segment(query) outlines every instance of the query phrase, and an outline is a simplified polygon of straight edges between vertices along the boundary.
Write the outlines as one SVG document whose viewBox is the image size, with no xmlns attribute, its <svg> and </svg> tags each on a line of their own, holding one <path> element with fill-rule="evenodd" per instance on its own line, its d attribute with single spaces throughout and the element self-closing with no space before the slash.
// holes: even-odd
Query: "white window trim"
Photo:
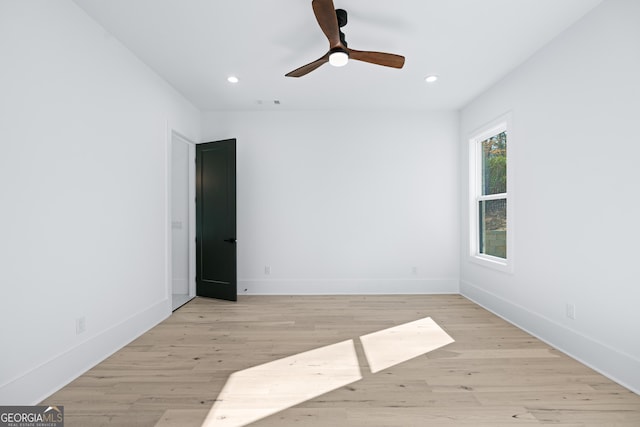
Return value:
<svg viewBox="0 0 640 427">
<path fill-rule="evenodd" d="M 514 191 L 513 166 L 513 133 L 511 113 L 508 113 L 474 131 L 468 139 L 469 167 L 469 203 L 468 207 L 469 215 L 469 244 L 468 259 L 474 263 L 500 271 L 513 273 L 514 259 L 514 208 L 513 197 Z M 495 200 L 498 199 L 507 199 L 507 258 L 505 259 L 485 254 L 479 253 L 479 238 L 478 234 L 479 215 L 477 203 L 482 200 Z M 479 143 L 504 131 L 507 131 L 507 192 L 499 194 L 481 195 L 481 157 L 478 153 Z"/>
</svg>

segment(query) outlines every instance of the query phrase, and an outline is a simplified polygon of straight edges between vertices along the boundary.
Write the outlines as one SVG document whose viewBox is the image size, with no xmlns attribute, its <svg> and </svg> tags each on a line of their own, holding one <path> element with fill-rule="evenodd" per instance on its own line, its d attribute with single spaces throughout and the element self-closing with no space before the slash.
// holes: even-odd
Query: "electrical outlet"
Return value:
<svg viewBox="0 0 640 427">
<path fill-rule="evenodd" d="M 264 274 L 266 275 L 270 275 L 271 273 L 271 267 L 269 266 L 265 266 L 264 269 Z"/>
<path fill-rule="evenodd" d="M 84 316 L 76 319 L 76 334 L 79 335 L 85 332 L 86 330 L 86 319 Z"/>
<path fill-rule="evenodd" d="M 413 266 L 412 269 L 412 273 L 413 275 L 417 275 L 418 273 L 418 268 L 415 266 Z"/>
<path fill-rule="evenodd" d="M 570 319 L 575 320 L 576 316 L 576 314 L 575 305 L 571 303 L 567 303 L 566 306 L 566 316 Z"/>
</svg>

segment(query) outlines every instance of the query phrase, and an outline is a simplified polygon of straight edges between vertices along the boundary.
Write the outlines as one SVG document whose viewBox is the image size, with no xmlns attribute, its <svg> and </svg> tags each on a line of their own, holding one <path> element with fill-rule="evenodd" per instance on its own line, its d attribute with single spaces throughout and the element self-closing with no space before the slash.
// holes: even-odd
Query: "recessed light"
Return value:
<svg viewBox="0 0 640 427">
<path fill-rule="evenodd" d="M 233 83 L 238 83 L 239 81 L 239 79 L 235 76 L 229 76 L 227 79 L 228 82 Z"/>
<path fill-rule="evenodd" d="M 430 75 L 426 77 L 425 80 L 428 83 L 433 83 L 437 81 L 438 80 L 438 76 L 436 75 Z"/>
</svg>

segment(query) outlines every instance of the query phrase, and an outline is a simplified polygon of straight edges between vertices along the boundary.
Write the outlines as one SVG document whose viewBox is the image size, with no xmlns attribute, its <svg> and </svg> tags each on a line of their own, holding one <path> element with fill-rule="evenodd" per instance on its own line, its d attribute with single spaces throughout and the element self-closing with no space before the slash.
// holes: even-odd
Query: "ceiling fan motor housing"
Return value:
<svg viewBox="0 0 640 427">
<path fill-rule="evenodd" d="M 339 27 L 344 27 L 347 23 L 348 22 L 346 10 L 342 9 L 336 9 L 337 20 L 338 22 Z"/>
<path fill-rule="evenodd" d="M 343 9 L 335 9 L 338 23 L 338 25 L 341 29 L 343 27 L 347 24 L 348 20 L 347 17 L 347 12 Z M 342 31 L 339 31 L 340 40 L 342 44 L 346 47 L 348 47 L 346 40 L 345 35 Z"/>
</svg>

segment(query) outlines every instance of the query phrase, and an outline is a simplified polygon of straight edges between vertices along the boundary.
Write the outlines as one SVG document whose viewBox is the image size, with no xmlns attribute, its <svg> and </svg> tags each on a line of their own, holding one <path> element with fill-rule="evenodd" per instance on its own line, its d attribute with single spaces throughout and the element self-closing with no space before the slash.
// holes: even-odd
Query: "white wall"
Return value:
<svg viewBox="0 0 640 427">
<path fill-rule="evenodd" d="M 636 391 L 640 391 L 640 294 L 638 261 L 640 233 L 638 187 L 640 180 L 638 126 L 640 106 L 640 3 L 634 0 L 608 0 L 538 53 L 517 70 L 461 111 L 462 148 L 467 146 L 467 138 L 474 129 L 508 111 L 513 111 L 513 131 L 510 137 L 508 153 L 515 176 L 515 221 L 514 234 L 515 274 L 504 274 L 470 263 L 465 249 L 469 247 L 467 216 L 462 219 L 461 293 L 471 298 Z M 461 204 L 466 207 L 468 194 L 467 152 L 461 151 Z M 566 303 L 576 304 L 576 319 L 566 317 Z"/>
<path fill-rule="evenodd" d="M 0 1 L 0 148 L 0 231 L 0 284 L 2 293 L 0 315 L 0 404 L 34 404 L 170 314 L 170 302 L 167 295 L 170 264 L 167 260 L 169 235 L 168 168 L 170 129 L 175 129 L 193 139 L 199 139 L 199 113 L 69 0 Z M 76 335 L 76 318 L 86 319 L 86 332 Z"/>
<path fill-rule="evenodd" d="M 458 292 L 459 246 L 457 113 L 401 112 L 299 112 L 282 111 L 278 112 L 210 112 L 204 114 L 203 141 L 237 137 L 238 197 L 238 261 L 239 293 L 272 294 L 415 293 Z M 271 274 L 264 274 L 267 266 L 271 268 Z"/>
</svg>

